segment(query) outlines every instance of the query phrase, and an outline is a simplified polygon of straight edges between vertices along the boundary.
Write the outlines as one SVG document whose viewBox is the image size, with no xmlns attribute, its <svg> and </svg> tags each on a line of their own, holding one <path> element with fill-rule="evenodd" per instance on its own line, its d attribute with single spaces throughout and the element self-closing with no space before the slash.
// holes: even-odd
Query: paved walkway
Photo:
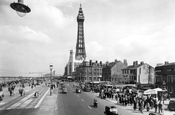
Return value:
<svg viewBox="0 0 175 115">
<path fill-rule="evenodd" d="M 41 104 L 37 113 L 37 115 L 57 115 L 57 102 L 58 88 L 54 88 L 53 93 L 50 97 L 50 92 L 47 93 L 46 96 Z"/>
<path fill-rule="evenodd" d="M 4 98 L 3 99 L 0 103 L 0 105 L 2 105 L 8 102 L 9 102 L 14 99 L 20 96 L 19 91 L 20 86 L 21 85 L 17 84 L 14 91 L 14 95 L 10 96 L 10 94 L 8 90 L 8 87 L 3 87 Z M 28 84 L 25 84 L 25 88 L 24 89 L 26 93 L 34 89 L 37 87 L 39 86 L 33 87 L 33 89 L 31 87 L 30 88 Z"/>
</svg>

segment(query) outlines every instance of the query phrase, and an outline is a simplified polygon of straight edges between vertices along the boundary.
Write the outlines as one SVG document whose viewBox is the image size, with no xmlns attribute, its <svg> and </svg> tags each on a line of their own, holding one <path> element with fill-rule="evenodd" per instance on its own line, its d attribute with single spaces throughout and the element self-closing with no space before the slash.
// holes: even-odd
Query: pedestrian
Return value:
<svg viewBox="0 0 175 115">
<path fill-rule="evenodd" d="M 12 95 L 14 95 L 14 93 L 15 85 L 13 84 L 11 88 L 12 92 Z"/>
<path fill-rule="evenodd" d="M 9 85 L 8 90 L 10 94 L 11 97 L 12 95 L 12 89 L 11 85 Z"/>
<path fill-rule="evenodd" d="M 137 100 L 135 96 L 133 102 L 134 106 L 133 104 L 133 109 L 136 110 L 137 108 Z"/>
<path fill-rule="evenodd" d="M 0 102 L 3 100 L 4 96 L 4 95 L 3 91 L 0 91 Z"/>
<path fill-rule="evenodd" d="M 0 91 L 4 90 L 2 88 L 2 84 L 0 84 Z"/>
<path fill-rule="evenodd" d="M 20 87 L 19 92 L 19 93 L 22 97 L 23 94 L 23 90 L 24 91 L 22 87 Z"/>
<path fill-rule="evenodd" d="M 162 105 L 162 100 L 159 100 L 158 106 L 159 110 L 159 113 L 162 113 L 162 107 L 163 103 Z"/>
<path fill-rule="evenodd" d="M 155 97 L 154 102 L 155 113 L 157 113 L 158 101 L 157 97 L 156 99 Z"/>
<path fill-rule="evenodd" d="M 139 109 L 141 113 L 143 113 L 144 103 L 143 104 L 143 99 L 141 97 L 139 100 Z"/>
<path fill-rule="evenodd" d="M 53 85 L 52 83 L 50 86 L 50 95 L 52 95 L 54 86 Z"/>
</svg>

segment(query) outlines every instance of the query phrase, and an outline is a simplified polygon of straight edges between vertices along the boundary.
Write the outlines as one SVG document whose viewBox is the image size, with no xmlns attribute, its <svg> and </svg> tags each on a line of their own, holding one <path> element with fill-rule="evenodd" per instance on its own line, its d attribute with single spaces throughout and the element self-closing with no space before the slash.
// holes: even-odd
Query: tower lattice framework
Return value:
<svg viewBox="0 0 175 115">
<path fill-rule="evenodd" d="M 77 18 L 78 28 L 77 38 L 76 49 L 75 59 L 78 60 L 85 60 L 86 58 L 85 42 L 84 39 L 84 25 L 83 24 L 85 19 L 81 5 L 80 3 L 80 6 Z"/>
</svg>

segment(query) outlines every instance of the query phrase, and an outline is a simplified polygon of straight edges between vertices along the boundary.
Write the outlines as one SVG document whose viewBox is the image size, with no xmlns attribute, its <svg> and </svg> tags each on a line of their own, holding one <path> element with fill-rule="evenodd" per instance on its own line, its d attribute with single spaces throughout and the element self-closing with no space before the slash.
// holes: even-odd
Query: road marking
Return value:
<svg viewBox="0 0 175 115">
<path fill-rule="evenodd" d="M 39 107 L 45 97 L 49 91 L 49 88 L 44 95 L 39 101 L 34 108 L 35 108 Z"/>
<path fill-rule="evenodd" d="M 81 100 L 84 102 L 84 100 L 82 98 Z"/>
<path fill-rule="evenodd" d="M 77 95 L 78 97 L 80 96 L 78 95 Z"/>
<path fill-rule="evenodd" d="M 91 108 L 88 104 L 89 109 L 91 109 Z"/>
</svg>

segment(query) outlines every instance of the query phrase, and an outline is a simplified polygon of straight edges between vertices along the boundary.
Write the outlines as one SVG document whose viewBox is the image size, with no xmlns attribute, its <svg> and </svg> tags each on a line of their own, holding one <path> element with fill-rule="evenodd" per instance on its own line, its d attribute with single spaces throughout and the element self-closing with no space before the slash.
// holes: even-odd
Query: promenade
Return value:
<svg viewBox="0 0 175 115">
<path fill-rule="evenodd" d="M 25 89 L 24 87 L 25 94 L 26 95 L 22 96 L 19 94 L 19 90 L 20 86 L 21 85 L 17 84 L 14 90 L 14 95 L 10 96 L 10 94 L 8 90 L 8 87 L 4 87 L 3 89 L 4 97 L 2 101 L 0 103 L 0 114 L 8 115 L 15 114 L 13 115 L 19 114 L 38 115 L 43 115 L 47 111 L 41 111 L 44 110 L 48 110 L 47 112 L 50 113 L 51 113 L 53 105 L 53 103 L 55 103 L 56 102 L 57 88 L 55 88 L 54 93 L 54 95 L 50 96 L 49 91 L 49 87 L 43 84 L 39 85 L 35 85 L 37 86 L 32 88 L 27 84 L 25 84 Z M 39 96 L 38 98 L 34 98 L 34 93 L 35 91 L 39 91 Z M 44 105 L 46 104 L 49 104 L 49 106 Z M 54 97 L 56 98 L 53 98 Z"/>
<path fill-rule="evenodd" d="M 10 96 L 10 94 L 8 90 L 8 87 L 3 87 L 4 98 L 3 99 L 0 103 L 0 106 L 11 101 L 16 98 L 20 96 L 19 92 L 20 84 L 16 84 L 15 87 L 14 91 L 14 95 Z M 36 87 L 40 87 L 38 86 L 32 88 L 30 87 L 29 86 L 27 83 L 23 85 L 25 85 L 24 92 L 25 90 L 25 94 L 26 93 L 36 88 Z"/>
</svg>

